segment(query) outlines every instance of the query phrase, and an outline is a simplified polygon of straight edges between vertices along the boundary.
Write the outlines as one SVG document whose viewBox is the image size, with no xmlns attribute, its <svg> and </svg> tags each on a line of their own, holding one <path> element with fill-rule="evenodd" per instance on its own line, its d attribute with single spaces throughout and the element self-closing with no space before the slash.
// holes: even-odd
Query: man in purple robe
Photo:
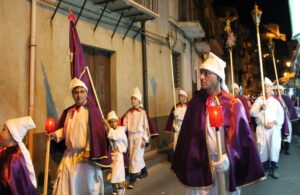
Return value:
<svg viewBox="0 0 300 195">
<path fill-rule="evenodd" d="M 289 155 L 289 149 L 292 137 L 292 122 L 298 120 L 298 117 L 296 109 L 293 102 L 288 96 L 284 94 L 284 87 L 280 85 L 279 86 L 275 86 L 273 87 L 274 93 L 277 96 L 281 103 L 284 109 L 287 116 L 287 125 L 286 125 L 289 131 L 289 135 L 287 136 L 283 136 L 282 145 L 282 150 L 283 150 L 285 154 Z"/>
<path fill-rule="evenodd" d="M 253 138 L 251 134 L 249 125 L 245 110 L 241 102 L 227 93 L 228 90 L 224 82 L 225 78 L 224 70 L 226 63 L 211 52 L 208 58 L 200 67 L 201 90 L 197 93 L 189 103 L 179 136 L 171 168 L 175 173 L 178 178 L 187 188 L 187 195 L 210 194 L 219 194 L 219 176 L 220 172 L 224 172 L 226 176 L 226 190 L 228 194 L 240 194 L 240 188 L 244 186 L 263 179 L 265 176 Z M 207 109 L 211 105 L 215 104 L 214 98 L 218 96 L 219 102 L 223 109 L 222 113 L 224 120 L 224 125 L 220 128 L 223 155 L 221 159 L 217 161 L 217 145 L 215 128 L 210 126 Z"/>
<path fill-rule="evenodd" d="M 173 132 L 173 150 L 175 151 L 176 146 L 182 123 L 185 115 L 186 110 L 188 105 L 187 100 L 187 93 L 183 90 L 179 90 L 179 91 L 178 97 L 179 103 L 176 104 L 176 108 L 174 110 L 174 105 L 169 115 L 165 129 L 166 132 Z"/>
<path fill-rule="evenodd" d="M 108 142 L 107 137 L 103 137 L 100 124 L 101 121 L 97 121 L 93 112 L 98 111 L 96 107 L 92 105 L 88 98 L 88 88 L 85 83 L 75 77 L 70 84 L 70 88 L 75 104 L 64 111 L 58 123 L 58 129 L 48 135 L 51 140 L 64 143 L 65 147 L 61 147 L 65 149 L 63 157 L 58 168 L 56 181 L 54 185 L 53 195 L 64 195 L 99 194 L 104 195 L 104 182 L 101 167 L 110 167 L 110 154 L 107 147 Z"/>
<path fill-rule="evenodd" d="M 37 185 L 35 174 L 32 162 L 30 156 L 29 152 L 22 141 L 28 130 L 36 127 L 30 116 L 15 119 L 11 119 L 6 122 L 3 128 L 0 132 L 0 192 L 1 195 L 39 195 L 36 189 Z"/>
</svg>

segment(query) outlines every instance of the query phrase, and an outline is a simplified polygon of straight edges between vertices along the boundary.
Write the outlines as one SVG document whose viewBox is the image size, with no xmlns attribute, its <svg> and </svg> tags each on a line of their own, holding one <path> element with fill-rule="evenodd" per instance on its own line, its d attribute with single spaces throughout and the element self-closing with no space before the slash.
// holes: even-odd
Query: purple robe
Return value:
<svg viewBox="0 0 300 195">
<path fill-rule="evenodd" d="M 289 130 L 288 121 L 288 116 L 283 104 L 279 98 L 278 96 L 273 96 L 278 102 L 279 100 L 279 102 L 282 107 L 284 111 L 284 123 L 282 125 L 281 132 L 283 137 L 288 136 L 290 132 Z"/>
<path fill-rule="evenodd" d="M 192 187 L 201 187 L 203 188 L 212 186 L 214 183 L 214 177 L 210 167 L 209 150 L 206 137 L 207 136 L 206 123 L 206 102 L 208 95 L 205 90 L 200 90 L 193 98 L 190 102 L 185 116 L 179 136 L 171 168 L 174 171 L 178 178 L 184 185 Z M 256 146 L 250 131 L 249 123 L 241 103 L 235 98 L 223 91 L 219 97 L 220 103 L 223 107 L 224 125 L 224 130 L 226 149 L 230 164 L 229 171 L 229 191 L 234 191 L 243 186 L 259 180 L 265 177 Z"/>
<path fill-rule="evenodd" d="M 169 115 L 165 129 L 165 131 L 169 132 L 173 132 L 174 131 L 173 127 L 174 117 L 174 105 Z M 177 102 L 176 107 L 181 104 L 179 102 L 178 104 Z M 185 103 L 183 104 L 187 106 L 189 104 Z"/>
<path fill-rule="evenodd" d="M 298 117 L 296 109 L 293 102 L 289 97 L 285 95 L 281 95 L 283 100 L 284 100 L 287 110 L 289 114 L 289 118 L 291 121 L 298 120 Z"/>
<path fill-rule="evenodd" d="M 242 95 L 237 96 L 235 97 L 238 98 L 241 102 L 243 105 L 245 109 L 248 120 L 250 121 L 250 107 L 249 107 L 247 99 Z"/>
<path fill-rule="evenodd" d="M 30 179 L 29 174 L 24 157 L 18 145 L 4 148 L 0 151 L 0 194 L 3 195 L 38 195 L 37 191 L 33 185 Z"/>
<path fill-rule="evenodd" d="M 98 107 L 94 105 L 90 105 L 88 100 L 88 102 L 84 105 L 88 108 L 89 115 L 89 119 L 90 149 L 90 159 L 95 163 L 100 165 L 105 168 L 105 167 L 109 167 L 111 164 L 111 155 L 110 150 L 109 141 L 107 138 L 106 132 L 102 129 L 103 125 L 103 121 L 99 121 L 95 120 L 96 118 L 91 116 L 96 116 L 92 113 L 99 112 Z M 60 118 L 57 125 L 57 129 L 63 128 L 65 123 L 65 121 L 68 111 L 74 107 L 74 105 L 64 110 L 63 113 Z M 55 141 L 51 141 L 53 151 L 58 151 L 62 153 L 64 152 L 66 148 L 64 142 L 56 143 Z"/>
</svg>

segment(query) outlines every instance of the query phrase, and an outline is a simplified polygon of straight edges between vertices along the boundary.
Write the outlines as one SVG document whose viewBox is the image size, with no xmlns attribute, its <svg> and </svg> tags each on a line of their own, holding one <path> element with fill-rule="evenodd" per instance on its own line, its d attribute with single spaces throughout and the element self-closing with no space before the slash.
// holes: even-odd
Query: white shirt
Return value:
<svg viewBox="0 0 300 195">
<path fill-rule="evenodd" d="M 127 137 L 125 133 L 126 129 L 126 128 L 122 126 L 119 126 L 115 129 L 110 128 L 108 135 L 108 138 L 112 140 L 112 145 L 114 153 L 115 152 L 122 152 L 122 153 L 126 152 L 128 146 Z"/>
<path fill-rule="evenodd" d="M 89 114 L 88 110 L 85 106 L 81 106 L 78 110 L 75 110 L 71 109 L 68 111 L 63 129 L 60 129 L 55 132 L 57 136 L 57 141 L 60 141 L 61 139 L 65 139 L 65 144 L 67 148 L 67 150 L 81 150 L 90 151 L 89 143 L 88 122 L 88 114 Z"/>
<path fill-rule="evenodd" d="M 276 128 L 281 128 L 281 127 L 284 122 L 284 112 L 283 108 L 279 102 L 278 100 L 277 100 L 272 96 L 267 99 L 266 100 L 266 108 L 265 110 L 261 110 L 261 106 L 263 105 L 263 101 L 262 97 L 257 98 L 257 99 L 254 103 L 250 111 L 251 116 L 255 118 L 257 125 L 263 126 L 267 125 L 264 123 L 267 123 L 275 121 L 276 124 L 275 125 Z"/>
<path fill-rule="evenodd" d="M 148 119 L 145 110 L 139 109 L 138 110 L 134 110 L 127 112 L 126 116 L 124 118 L 123 124 L 127 129 L 130 135 L 131 134 L 143 134 L 143 138 L 145 142 L 149 142 L 150 137 Z"/>
</svg>

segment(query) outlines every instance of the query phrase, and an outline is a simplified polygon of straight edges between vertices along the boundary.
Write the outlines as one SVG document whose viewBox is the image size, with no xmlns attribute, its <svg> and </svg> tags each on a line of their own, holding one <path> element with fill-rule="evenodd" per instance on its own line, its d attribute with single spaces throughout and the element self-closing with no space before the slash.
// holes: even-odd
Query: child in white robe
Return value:
<svg viewBox="0 0 300 195">
<path fill-rule="evenodd" d="M 122 183 L 125 182 L 125 170 L 123 152 L 124 154 L 127 150 L 128 145 L 127 138 L 126 133 L 125 135 L 126 128 L 122 126 L 118 126 L 118 118 L 115 112 L 116 111 L 110 111 L 112 112 L 108 113 L 107 120 L 104 121 L 107 127 L 109 128 L 108 137 L 110 139 L 110 143 L 112 148 L 112 162 L 110 180 L 112 184 L 113 188 L 113 195 L 124 195 L 125 191 L 125 189 Z"/>
<path fill-rule="evenodd" d="M 129 168 L 130 178 L 128 186 L 128 189 L 134 189 L 134 184 L 137 179 L 140 179 L 148 176 L 148 174 L 144 159 L 144 151 L 146 146 L 149 142 L 150 138 L 149 123 L 146 111 L 143 108 L 141 104 L 142 100 L 142 96 L 138 88 L 135 88 L 133 93 L 131 97 L 131 102 L 133 107 L 127 111 L 123 120 L 123 126 L 125 126 L 128 132 L 129 148 L 129 157 L 130 155 L 129 164 Z"/>
</svg>

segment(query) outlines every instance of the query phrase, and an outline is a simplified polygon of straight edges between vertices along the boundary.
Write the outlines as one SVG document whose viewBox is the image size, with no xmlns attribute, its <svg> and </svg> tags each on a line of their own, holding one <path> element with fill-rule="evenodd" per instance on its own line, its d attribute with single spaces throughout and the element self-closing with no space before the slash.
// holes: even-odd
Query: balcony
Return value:
<svg viewBox="0 0 300 195">
<path fill-rule="evenodd" d="M 134 2 L 138 4 L 140 4 L 140 6 L 142 6 L 158 14 L 158 1 L 160 0 L 128 0 L 132 2 L 132 3 Z"/>
<path fill-rule="evenodd" d="M 90 0 L 96 5 L 103 5 L 103 6 L 107 5 L 106 9 L 111 11 L 114 12 L 125 13 L 127 18 L 128 17 L 135 17 L 136 20 L 143 20 L 154 19 L 158 17 L 159 17 L 158 10 L 158 1 L 160 0 Z"/>
<path fill-rule="evenodd" d="M 187 36 L 192 39 L 205 37 L 205 33 L 199 18 L 201 17 L 200 10 L 201 5 L 200 5 L 202 1 L 186 0 L 179 0 L 179 3 L 178 24 L 177 24 L 180 29 L 182 29 Z"/>
</svg>

